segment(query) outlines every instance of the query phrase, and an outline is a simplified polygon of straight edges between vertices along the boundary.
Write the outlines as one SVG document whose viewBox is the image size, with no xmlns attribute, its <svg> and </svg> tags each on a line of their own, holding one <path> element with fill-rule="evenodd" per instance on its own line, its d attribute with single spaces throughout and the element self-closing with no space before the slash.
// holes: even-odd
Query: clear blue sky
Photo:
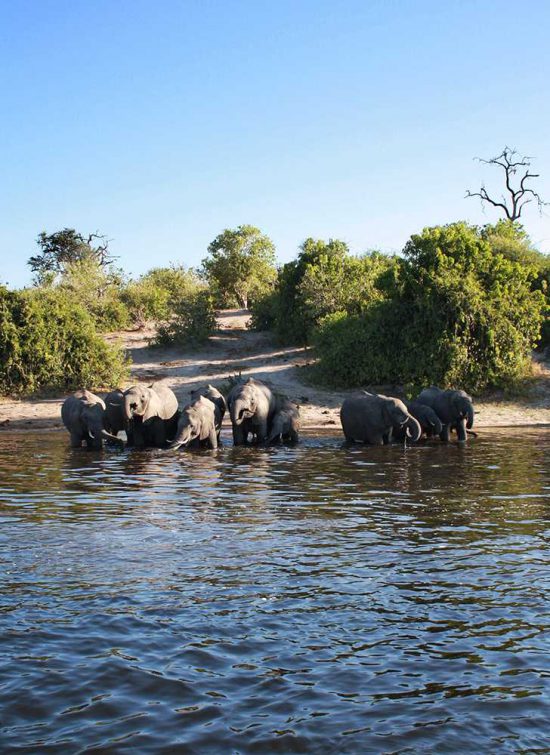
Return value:
<svg viewBox="0 0 550 755">
<path fill-rule="evenodd" d="M 211 240 L 224 228 L 246 223 L 257 225 L 275 241 L 280 261 L 290 260 L 306 236 L 342 238 L 357 252 L 372 248 L 400 250 L 410 234 L 425 226 L 460 219 L 481 223 L 497 219 L 492 211 L 484 215 L 477 200 L 464 200 L 465 188 L 477 189 L 484 176 L 489 188 L 497 173 L 472 161 L 474 155 L 495 156 L 506 143 L 536 158 L 541 193 L 550 200 L 550 4 L 546 0 L 518 2 L 422 1 L 255 0 L 250 2 L 146 0 L 0 0 L 0 57 L 2 197 L 0 204 L 0 280 L 17 287 L 31 281 L 25 260 L 36 251 L 35 238 L 41 230 L 52 232 L 66 226 L 107 233 L 122 266 L 134 275 L 171 260 L 197 266 Z M 533 209 L 525 215 L 525 226 L 541 249 L 550 252 L 550 220 Z"/>
</svg>

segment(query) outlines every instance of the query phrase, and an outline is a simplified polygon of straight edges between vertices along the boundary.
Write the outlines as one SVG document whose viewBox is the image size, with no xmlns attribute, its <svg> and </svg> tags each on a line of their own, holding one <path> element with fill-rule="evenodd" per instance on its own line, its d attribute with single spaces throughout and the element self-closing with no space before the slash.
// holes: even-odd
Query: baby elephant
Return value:
<svg viewBox="0 0 550 755">
<path fill-rule="evenodd" d="M 200 387 L 191 391 L 191 397 L 193 401 L 202 395 L 207 398 L 215 404 L 219 410 L 220 414 L 220 425 L 227 410 L 227 403 L 220 391 L 210 384 Z"/>
<path fill-rule="evenodd" d="M 268 437 L 267 442 L 271 443 L 275 441 L 282 442 L 296 442 L 300 439 L 298 434 L 300 415 L 298 406 L 290 401 L 284 401 L 283 405 L 274 415 L 272 420 L 271 427 Z"/>
<path fill-rule="evenodd" d="M 435 411 L 431 407 L 422 404 L 416 401 L 403 401 L 410 415 L 414 417 L 419 423 L 423 434 L 428 438 L 441 433 L 442 429 L 442 423 Z M 393 431 L 393 436 L 396 440 L 403 441 L 406 439 L 406 427 L 402 426 L 394 426 Z"/>
<path fill-rule="evenodd" d="M 179 417 L 176 438 L 170 444 L 171 448 L 177 449 L 182 446 L 191 447 L 204 447 L 214 449 L 218 447 L 222 416 L 219 407 L 209 399 L 201 395 L 183 409 Z"/>
<path fill-rule="evenodd" d="M 61 409 L 62 420 L 71 437 L 71 446 L 79 449 L 84 441 L 88 449 L 101 450 L 103 443 L 103 439 L 107 439 L 123 447 L 123 441 L 110 433 L 105 428 L 106 417 L 105 412 L 106 406 L 101 398 L 87 390 L 80 390 L 65 400 Z"/>
</svg>

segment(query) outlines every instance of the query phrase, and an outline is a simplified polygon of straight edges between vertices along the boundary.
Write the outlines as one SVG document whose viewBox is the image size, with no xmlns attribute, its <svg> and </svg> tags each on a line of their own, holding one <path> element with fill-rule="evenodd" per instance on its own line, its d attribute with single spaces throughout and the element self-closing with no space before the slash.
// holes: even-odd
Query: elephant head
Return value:
<svg viewBox="0 0 550 755">
<path fill-rule="evenodd" d="M 124 392 L 123 409 L 125 418 L 128 422 L 135 417 L 141 417 L 144 422 L 151 418 L 159 414 L 159 399 L 152 387 L 148 387 L 136 385 Z"/>
<path fill-rule="evenodd" d="M 256 400 L 254 388 L 244 385 L 234 399 L 232 400 L 230 408 L 230 415 L 232 423 L 240 426 L 245 419 L 253 417 L 256 411 Z"/>
<path fill-rule="evenodd" d="M 187 406 L 183 409 L 178 422 L 178 432 L 176 438 L 168 444 L 175 450 L 183 446 L 187 446 L 195 439 L 200 438 L 202 427 L 202 423 L 200 413 L 197 409 L 197 404 L 200 406 L 207 400 L 201 397 L 195 401 L 192 405 Z"/>
<path fill-rule="evenodd" d="M 104 426 L 105 418 L 105 405 L 103 401 L 94 397 L 95 403 L 88 399 L 85 392 L 81 402 L 80 421 L 84 431 L 91 438 L 92 442 L 90 445 L 94 450 L 101 450 L 103 438 L 110 440 L 121 446 L 125 445 L 121 439 L 107 431 Z"/>
<path fill-rule="evenodd" d="M 471 429 L 474 422 L 474 410 L 471 397 L 463 391 L 455 391 L 452 400 L 452 405 L 458 419 L 466 419 L 466 428 Z"/>
<path fill-rule="evenodd" d="M 408 411 L 406 406 L 401 400 L 393 398 L 387 398 L 384 403 L 383 411 L 388 422 L 391 426 L 405 427 L 406 437 L 416 442 L 421 437 L 422 431 L 420 424 Z"/>
</svg>

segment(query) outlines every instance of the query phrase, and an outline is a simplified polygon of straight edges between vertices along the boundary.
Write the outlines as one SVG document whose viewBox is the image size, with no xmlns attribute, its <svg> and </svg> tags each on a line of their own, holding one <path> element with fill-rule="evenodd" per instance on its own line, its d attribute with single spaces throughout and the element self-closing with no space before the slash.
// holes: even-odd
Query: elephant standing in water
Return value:
<svg viewBox="0 0 550 755">
<path fill-rule="evenodd" d="M 105 428 L 106 406 L 101 398 L 87 390 L 81 390 L 66 398 L 61 408 L 61 414 L 62 420 L 71 437 L 71 446 L 79 449 L 84 441 L 88 449 L 101 450 L 104 438 L 123 447 L 123 441 L 112 434 Z"/>
<path fill-rule="evenodd" d="M 220 420 L 219 418 L 220 426 L 227 409 L 227 403 L 220 391 L 210 384 L 207 385 L 193 390 L 192 389 L 191 394 L 192 401 L 195 401 L 198 397 L 203 396 L 207 398 L 212 402 L 213 402 L 218 409 L 220 414 Z"/>
<path fill-rule="evenodd" d="M 108 431 L 115 435 L 122 431 L 126 433 L 128 447 L 133 445 L 133 436 L 130 423 L 126 420 L 124 410 L 124 392 L 120 389 L 115 389 L 107 394 L 104 398 L 106 407 L 105 418 L 105 426 Z"/>
<path fill-rule="evenodd" d="M 173 439 L 176 433 L 179 413 L 177 399 L 174 393 L 165 385 L 158 383 L 146 387 L 139 385 L 134 386 L 125 391 L 123 397 L 124 418 L 128 425 L 134 443 L 135 447 L 153 446 L 163 447 L 167 441 Z"/>
<path fill-rule="evenodd" d="M 428 438 L 441 433 L 442 429 L 442 423 L 435 411 L 428 406 L 415 401 L 403 401 L 408 411 L 419 423 L 421 427 L 422 434 L 425 434 Z M 393 437 L 397 440 L 405 441 L 406 435 L 406 427 L 398 427 L 393 428 Z"/>
<path fill-rule="evenodd" d="M 229 393 L 227 401 L 232 423 L 234 445 L 247 445 L 249 435 L 255 436 L 258 443 L 266 442 L 273 417 L 279 406 L 279 400 L 272 388 L 262 381 L 250 378 L 245 382 L 236 384 Z"/>
<path fill-rule="evenodd" d="M 179 417 L 176 437 L 170 444 L 172 448 L 177 449 L 182 446 L 191 447 L 207 447 L 213 449 L 218 447 L 222 416 L 219 406 L 210 399 L 203 395 L 199 395 L 193 402 L 185 406 Z"/>
<path fill-rule="evenodd" d="M 404 403 L 399 399 L 378 394 L 362 392 L 344 400 L 340 413 L 341 421 L 345 437 L 350 442 L 357 441 L 376 445 L 387 444 L 392 440 L 393 427 L 404 428 L 407 437 L 416 442 L 421 437 L 421 428 L 419 422 L 408 412 Z"/>
<path fill-rule="evenodd" d="M 467 431 L 472 428 L 474 420 L 474 411 L 472 399 L 468 394 L 461 390 L 443 390 L 435 386 L 431 386 L 420 393 L 416 401 L 432 408 L 440 419 L 442 423 L 442 429 L 439 434 L 442 441 L 449 441 L 451 430 L 456 429 L 459 441 L 467 441 Z"/>
<path fill-rule="evenodd" d="M 299 438 L 298 432 L 300 415 L 298 406 L 292 402 L 285 399 L 274 415 L 272 421 L 268 439 L 268 444 L 275 441 L 288 442 L 297 442 Z"/>
</svg>

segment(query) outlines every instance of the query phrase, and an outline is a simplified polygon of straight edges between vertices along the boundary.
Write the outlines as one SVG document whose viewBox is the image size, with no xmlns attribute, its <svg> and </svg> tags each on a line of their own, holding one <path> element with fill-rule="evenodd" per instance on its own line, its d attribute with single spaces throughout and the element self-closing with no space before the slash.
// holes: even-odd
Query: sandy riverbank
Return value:
<svg viewBox="0 0 550 755">
<path fill-rule="evenodd" d="M 245 328 L 249 315 L 239 310 L 229 310 L 218 313 L 219 332 L 210 339 L 209 345 L 199 350 L 186 351 L 176 348 L 164 349 L 152 348 L 147 344 L 153 330 L 126 331 L 109 337 L 121 339 L 132 360 L 131 383 L 140 382 L 163 381 L 173 389 L 182 405 L 186 402 L 191 390 L 206 383 L 221 384 L 230 376 L 238 373 L 269 379 L 284 393 L 300 405 L 303 428 L 324 428 L 339 427 L 338 410 L 347 391 L 329 391 L 310 386 L 305 382 L 303 369 L 312 359 L 307 349 L 275 345 L 269 333 L 253 333 Z M 537 426 L 550 424 L 550 371 L 547 364 L 539 363 L 537 367 L 538 376 L 520 399 L 509 399 L 496 395 L 476 401 L 476 428 Z M 44 399 L 22 400 L 0 400 L 0 430 L 45 429 L 61 428 L 60 409 L 64 397 Z"/>
</svg>

